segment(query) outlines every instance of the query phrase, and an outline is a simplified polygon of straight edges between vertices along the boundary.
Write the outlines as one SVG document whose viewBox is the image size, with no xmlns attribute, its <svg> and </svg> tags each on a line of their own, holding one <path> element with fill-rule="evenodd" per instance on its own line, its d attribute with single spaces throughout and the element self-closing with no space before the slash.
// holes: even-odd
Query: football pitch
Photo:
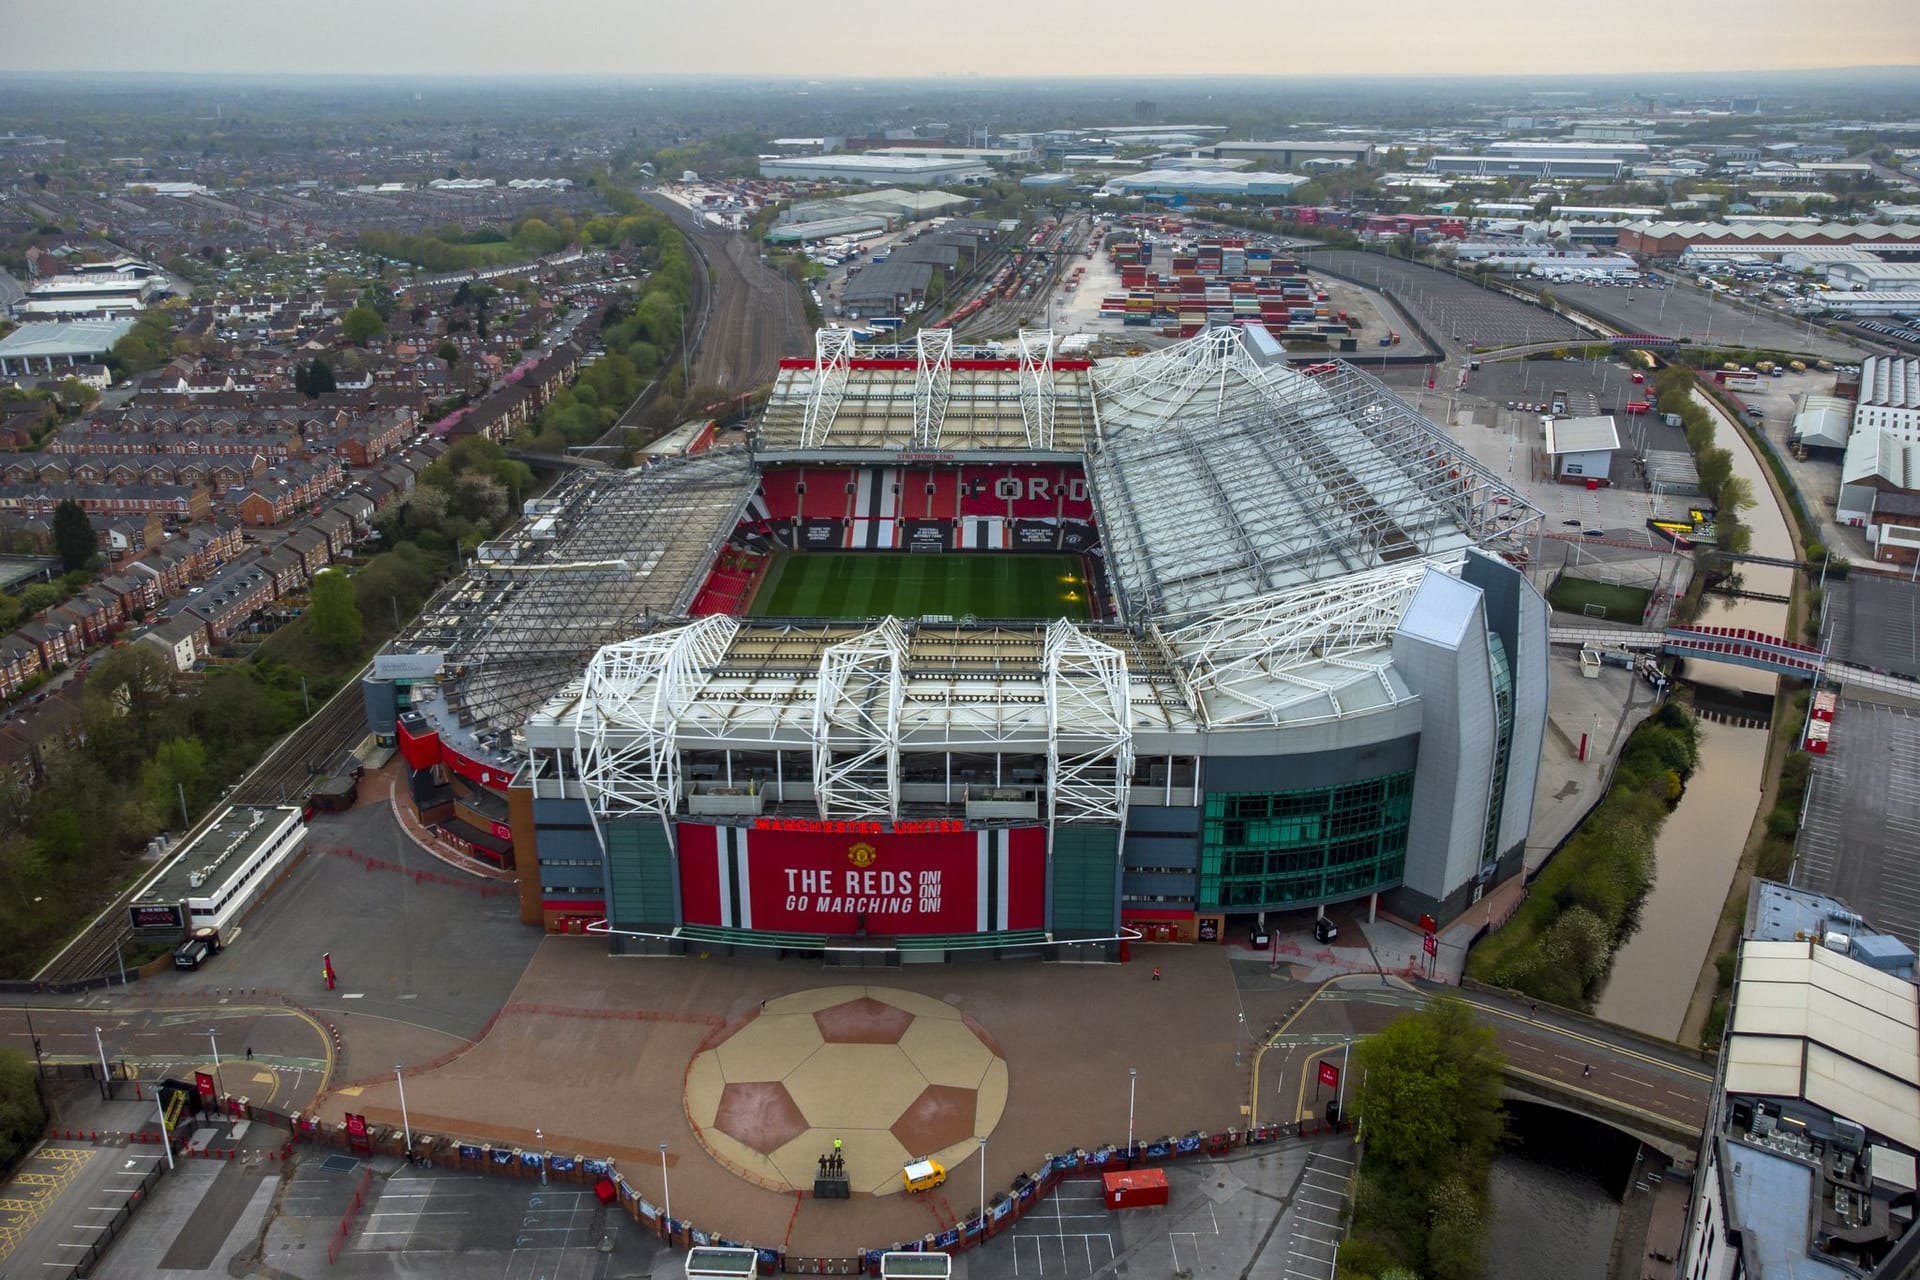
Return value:
<svg viewBox="0 0 1920 1280">
<path fill-rule="evenodd" d="M 751 617 L 861 618 L 890 615 L 914 618 L 930 615 L 989 618 L 1089 618 L 1091 614 L 1084 568 L 1078 556 L 1016 553 L 778 552 L 748 610 Z"/>
</svg>

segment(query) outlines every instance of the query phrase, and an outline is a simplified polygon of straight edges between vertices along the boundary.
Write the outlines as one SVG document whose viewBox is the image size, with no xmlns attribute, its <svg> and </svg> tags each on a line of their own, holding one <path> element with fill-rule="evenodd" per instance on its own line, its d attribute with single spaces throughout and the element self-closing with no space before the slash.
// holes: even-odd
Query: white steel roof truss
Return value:
<svg viewBox="0 0 1920 1280">
<path fill-rule="evenodd" d="M 898 620 L 889 616 L 869 631 L 825 648 L 820 663 L 814 715 L 814 794 L 821 819 L 893 820 L 899 805 L 899 727 L 903 690 L 902 669 L 908 643 Z"/>
<path fill-rule="evenodd" d="M 1043 654 L 1046 682 L 1049 821 L 1057 822 L 1095 822 L 1124 824 L 1133 765 L 1132 732 L 1129 705 L 1130 684 L 1125 655 L 1060 618 L 1049 625 Z"/>
<path fill-rule="evenodd" d="M 938 448 L 951 390 L 953 349 L 952 329 L 922 329 L 916 336 L 916 357 L 914 446 L 918 449 Z"/>
<path fill-rule="evenodd" d="M 1318 584 L 1251 600 L 1206 620 L 1163 634 L 1167 647 L 1176 654 L 1193 715 L 1210 725 L 1271 718 L 1291 700 L 1274 698 L 1276 680 L 1329 693 L 1328 688 L 1293 669 L 1344 659 L 1389 644 L 1406 606 L 1433 561 L 1422 560 L 1326 584 Z"/>
<path fill-rule="evenodd" d="M 717 614 L 667 631 L 604 647 L 593 658 L 572 715 L 575 732 L 575 769 L 597 814 L 672 813 L 679 803 L 679 767 L 676 737 L 681 719 L 740 628 L 732 618 Z"/>
<path fill-rule="evenodd" d="M 801 448 L 819 448 L 825 441 L 846 391 L 854 342 L 852 330 L 822 328 L 815 333 L 816 348 L 814 377 L 809 389 L 802 423 Z"/>
<path fill-rule="evenodd" d="M 1023 330 L 1018 331 L 1020 400 L 1028 447 L 1047 450 L 1053 447 L 1056 390 L 1053 379 L 1053 334 L 1051 330 Z"/>
</svg>

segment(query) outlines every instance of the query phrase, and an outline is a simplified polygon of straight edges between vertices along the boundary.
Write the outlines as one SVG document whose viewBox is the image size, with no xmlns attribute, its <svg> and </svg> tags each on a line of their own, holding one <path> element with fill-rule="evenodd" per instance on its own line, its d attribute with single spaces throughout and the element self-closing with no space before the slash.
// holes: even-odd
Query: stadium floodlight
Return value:
<svg viewBox="0 0 1920 1280">
<path fill-rule="evenodd" d="M 1023 330 L 1018 331 L 1020 401 L 1028 447 L 1043 450 L 1053 449 L 1056 390 L 1053 377 L 1053 351 L 1054 335 L 1052 330 Z"/>
<path fill-rule="evenodd" d="M 572 718 L 576 735 L 575 768 L 595 812 L 601 816 L 644 813 L 670 814 L 678 807 L 680 780 L 676 735 L 680 721 L 739 630 L 739 623 L 724 615 L 711 615 L 682 626 L 602 648 L 591 661 Z"/>
<path fill-rule="evenodd" d="M 1043 650 L 1048 725 L 1049 819 L 1053 822 L 1124 822 L 1132 772 L 1133 754 L 1129 707 L 1129 679 L 1125 655 L 1062 618 L 1049 624 Z"/>
<path fill-rule="evenodd" d="M 930 450 L 938 448 L 950 392 L 954 343 L 952 329 L 922 329 L 916 336 L 916 355 L 914 443 L 916 448 Z"/>
<path fill-rule="evenodd" d="M 872 629 L 823 650 L 817 681 L 813 728 L 814 795 L 821 819 L 894 820 L 899 808 L 899 722 L 904 689 L 902 671 L 909 643 L 898 619 L 889 616 Z"/>
<path fill-rule="evenodd" d="M 800 448 L 818 448 L 825 442 L 845 393 L 855 341 L 852 330 L 843 329 L 819 329 L 815 336 L 815 370 L 804 411 Z"/>
</svg>

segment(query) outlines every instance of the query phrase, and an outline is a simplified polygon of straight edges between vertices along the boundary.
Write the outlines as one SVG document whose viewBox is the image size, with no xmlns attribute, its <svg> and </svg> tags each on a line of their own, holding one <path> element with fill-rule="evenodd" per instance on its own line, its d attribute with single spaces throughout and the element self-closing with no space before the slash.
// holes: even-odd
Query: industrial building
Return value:
<svg viewBox="0 0 1920 1280">
<path fill-rule="evenodd" d="M 1869 356 L 1861 363 L 1860 384 L 1853 425 L 1856 431 L 1864 427 L 1879 429 L 1905 441 L 1920 442 L 1920 358 Z"/>
<path fill-rule="evenodd" d="M 37 281 L 27 287 L 24 300 L 14 307 L 18 315 L 32 317 L 113 315 L 140 311 L 161 292 L 164 281 L 151 275 L 126 272 L 64 274 Z"/>
<path fill-rule="evenodd" d="M 1545 726 L 1548 608 L 1519 569 L 1542 515 L 1435 426 L 1359 370 L 1267 364 L 1229 327 L 1138 358 L 1097 363 L 1057 357 L 1051 333 L 1022 333 L 1012 359 L 956 358 L 949 330 L 922 330 L 909 358 L 858 359 L 850 332 L 822 330 L 812 359 L 786 360 L 751 447 L 662 459 L 634 472 L 586 472 L 528 507 L 528 521 L 487 546 L 388 652 L 423 664 L 406 682 L 375 671 L 364 686 L 371 728 L 396 739 L 416 789 L 485 788 L 504 802 L 528 922 L 607 933 L 616 951 L 669 953 L 767 947 L 882 965 L 973 954 L 1110 956 L 1126 938 L 1225 939 L 1230 919 L 1356 900 L 1449 919 L 1521 865 Z M 826 550 L 1013 557 L 1028 549 L 1077 555 L 1090 617 L 751 617 L 757 564 Z"/>
<path fill-rule="evenodd" d="M 1820 296 L 1819 309 L 1837 317 L 1848 318 L 1887 316 L 1908 316 L 1920 314 L 1920 288 L 1909 288 L 1893 292 L 1833 292 Z"/>
<path fill-rule="evenodd" d="M 1883 293 L 1920 291 L 1920 262 L 1885 262 L 1873 260 L 1850 259 L 1829 263 L 1825 277 L 1833 289 Z"/>
<path fill-rule="evenodd" d="M 27 322 L 0 339 L 0 376 L 56 375 L 59 370 L 99 362 L 119 340 L 132 330 L 135 322 L 130 316 L 116 319 Z"/>
<path fill-rule="evenodd" d="M 759 164 L 761 177 L 798 182 L 893 184 L 909 186 L 929 186 L 953 183 L 977 183 L 991 180 L 994 171 L 985 163 L 972 159 L 946 159 L 882 153 L 782 157 L 761 157 Z"/>
<path fill-rule="evenodd" d="M 1482 148 L 1488 156 L 1507 158 L 1516 157 L 1614 161 L 1630 163 L 1642 163 L 1651 159 L 1652 148 L 1644 142 L 1583 139 L 1574 141 L 1516 140 L 1493 142 Z"/>
<path fill-rule="evenodd" d="M 1789 250 L 1818 246 L 1920 246 L 1920 224 L 1859 224 L 1804 222 L 1770 219 L 1764 221 L 1721 223 L 1651 221 L 1631 224 L 1621 229 L 1619 244 L 1623 250 L 1642 257 L 1672 259 L 1696 245 L 1735 246 L 1758 254 L 1769 248 Z"/>
<path fill-rule="evenodd" d="M 1428 170 L 1434 174 L 1485 177 L 1543 179 L 1572 179 L 1609 182 L 1617 180 L 1624 166 L 1617 160 L 1534 154 L 1491 154 L 1487 155 L 1437 155 L 1427 161 Z"/>
<path fill-rule="evenodd" d="M 1217 159 L 1235 159 L 1249 161 L 1287 171 L 1330 162 L 1366 166 L 1373 162 L 1377 149 L 1372 142 L 1291 141 L 1258 142 L 1251 141 L 1220 141 L 1195 151 L 1194 155 Z"/>
<path fill-rule="evenodd" d="M 1847 905 L 1829 897 L 1764 881 L 1753 882 L 1713 1094 L 1694 1176 L 1683 1245 L 1673 1273 L 1695 1280 L 1887 1280 L 1912 1274 L 1920 1255 L 1920 1234 L 1915 1227 L 1916 1152 L 1920 1152 L 1920 988 L 1914 984 L 1914 952 L 1896 938 L 1875 932 Z"/>
<path fill-rule="evenodd" d="M 1287 196 L 1311 180 L 1299 174 L 1258 171 L 1229 171 L 1157 169 L 1109 179 L 1102 188 L 1109 195 L 1135 195 L 1215 197 Z"/>
<path fill-rule="evenodd" d="M 1545 420 L 1545 446 L 1553 476 L 1559 483 L 1589 484 L 1609 484 L 1611 457 L 1619 450 L 1620 442 L 1614 418 L 1609 415 L 1596 417 L 1549 418 Z"/>
<path fill-rule="evenodd" d="M 1830 395 L 1807 394 L 1801 397 L 1789 433 L 1789 443 L 1794 446 L 1811 449 L 1844 450 L 1851 434 L 1854 406 L 1850 400 Z"/>
<path fill-rule="evenodd" d="M 182 933 L 213 926 L 223 937 L 304 847 L 307 830 L 301 809 L 290 806 L 233 806 L 223 811 L 211 826 L 179 850 L 165 869 L 128 908 L 134 928 Z"/>
</svg>

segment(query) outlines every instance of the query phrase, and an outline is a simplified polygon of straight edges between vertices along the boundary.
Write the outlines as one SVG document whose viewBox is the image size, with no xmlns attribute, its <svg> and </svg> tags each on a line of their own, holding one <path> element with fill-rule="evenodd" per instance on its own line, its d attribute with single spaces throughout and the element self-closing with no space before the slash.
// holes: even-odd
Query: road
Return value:
<svg viewBox="0 0 1920 1280">
<path fill-rule="evenodd" d="M 1676 1046 L 1670 1048 L 1594 1020 L 1483 991 L 1459 993 L 1494 1032 L 1511 1070 L 1549 1081 L 1557 1091 L 1582 1092 L 1696 1128 L 1703 1124 L 1712 1083 L 1712 1067 Z M 1254 1068 L 1251 1123 L 1296 1120 L 1317 1116 L 1335 1096 L 1317 1085 L 1319 1063 L 1339 1060 L 1345 1046 L 1355 1038 L 1379 1031 L 1393 1018 L 1424 1005 L 1432 993 L 1395 978 L 1364 975 L 1334 979 L 1316 991 L 1267 1043 Z"/>
</svg>

